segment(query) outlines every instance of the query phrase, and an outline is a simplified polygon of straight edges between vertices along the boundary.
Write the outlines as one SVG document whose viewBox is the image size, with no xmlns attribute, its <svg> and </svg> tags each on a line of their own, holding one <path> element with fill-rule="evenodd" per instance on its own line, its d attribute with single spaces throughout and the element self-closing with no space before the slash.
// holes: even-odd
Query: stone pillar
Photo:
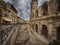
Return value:
<svg viewBox="0 0 60 45">
<path fill-rule="evenodd" d="M 56 30 L 54 24 L 49 24 L 48 31 L 48 38 L 50 41 L 56 39 Z"/>
<path fill-rule="evenodd" d="M 32 22 L 31 21 L 30 26 L 31 30 L 34 30 L 34 23 Z"/>
<path fill-rule="evenodd" d="M 33 23 L 34 27 L 34 31 L 35 31 L 36 25 L 35 26 L 35 21 L 33 22 L 34 24 Z"/>
<path fill-rule="evenodd" d="M 39 24 L 39 34 L 42 34 L 42 24 Z"/>
<path fill-rule="evenodd" d="M 40 24 L 38 22 L 38 34 L 40 34 Z"/>
<path fill-rule="evenodd" d="M 36 27 L 34 23 L 34 32 L 36 30 L 35 27 Z"/>
</svg>

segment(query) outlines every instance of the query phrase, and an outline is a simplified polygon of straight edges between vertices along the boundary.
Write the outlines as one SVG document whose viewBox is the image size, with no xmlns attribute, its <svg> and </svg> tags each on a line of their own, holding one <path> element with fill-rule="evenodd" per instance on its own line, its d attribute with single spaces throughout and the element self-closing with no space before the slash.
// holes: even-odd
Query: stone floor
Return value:
<svg viewBox="0 0 60 45">
<path fill-rule="evenodd" d="M 16 41 L 16 45 L 48 45 L 49 41 L 48 43 L 48 40 L 41 35 L 38 34 L 34 31 L 23 30 L 19 30 L 18 37 L 17 35 Z"/>
</svg>

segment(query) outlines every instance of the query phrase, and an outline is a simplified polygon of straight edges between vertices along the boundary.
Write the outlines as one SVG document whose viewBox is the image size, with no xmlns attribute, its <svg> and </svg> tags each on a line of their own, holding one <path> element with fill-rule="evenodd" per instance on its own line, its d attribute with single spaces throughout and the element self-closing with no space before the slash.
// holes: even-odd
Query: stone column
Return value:
<svg viewBox="0 0 60 45">
<path fill-rule="evenodd" d="M 36 30 L 35 27 L 36 29 L 35 20 L 33 26 L 34 24 L 34 32 Z"/>
<path fill-rule="evenodd" d="M 34 23 L 34 32 L 36 30 L 35 27 L 36 27 Z"/>
<path fill-rule="evenodd" d="M 42 34 L 42 24 L 39 24 L 39 34 Z"/>
<path fill-rule="evenodd" d="M 40 24 L 38 22 L 38 34 L 40 34 Z"/>
<path fill-rule="evenodd" d="M 50 41 L 56 39 L 56 30 L 54 24 L 49 24 L 48 31 L 48 38 Z"/>
</svg>

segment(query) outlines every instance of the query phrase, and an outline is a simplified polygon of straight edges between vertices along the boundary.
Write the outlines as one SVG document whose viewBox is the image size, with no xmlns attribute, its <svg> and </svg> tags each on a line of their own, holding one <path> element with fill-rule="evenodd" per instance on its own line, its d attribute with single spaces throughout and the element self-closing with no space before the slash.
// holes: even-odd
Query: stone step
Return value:
<svg viewBox="0 0 60 45">
<path fill-rule="evenodd" d="M 28 32 L 26 31 L 22 31 L 24 32 L 18 33 L 16 40 L 16 43 L 21 43 L 28 39 L 29 37 Z"/>
<path fill-rule="evenodd" d="M 19 34 L 16 39 L 16 45 L 47 45 L 48 44 L 48 40 L 47 42 L 46 38 L 42 37 L 44 36 L 39 35 L 35 32 L 34 31 L 30 32 L 31 31 L 27 32 L 29 31 L 24 31 L 20 33 Z"/>
</svg>

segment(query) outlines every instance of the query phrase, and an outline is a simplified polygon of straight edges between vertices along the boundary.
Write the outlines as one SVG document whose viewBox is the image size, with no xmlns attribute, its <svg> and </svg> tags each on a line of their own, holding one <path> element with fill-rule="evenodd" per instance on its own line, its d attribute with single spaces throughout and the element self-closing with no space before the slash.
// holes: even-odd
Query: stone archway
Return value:
<svg viewBox="0 0 60 45">
<path fill-rule="evenodd" d="M 57 28 L 57 40 L 60 40 L 60 26 L 58 27 Z"/>
<path fill-rule="evenodd" d="M 46 37 L 48 37 L 48 30 L 46 25 L 42 25 L 42 34 Z"/>
<path fill-rule="evenodd" d="M 35 31 L 38 32 L 38 26 L 39 25 L 35 24 Z"/>
</svg>

